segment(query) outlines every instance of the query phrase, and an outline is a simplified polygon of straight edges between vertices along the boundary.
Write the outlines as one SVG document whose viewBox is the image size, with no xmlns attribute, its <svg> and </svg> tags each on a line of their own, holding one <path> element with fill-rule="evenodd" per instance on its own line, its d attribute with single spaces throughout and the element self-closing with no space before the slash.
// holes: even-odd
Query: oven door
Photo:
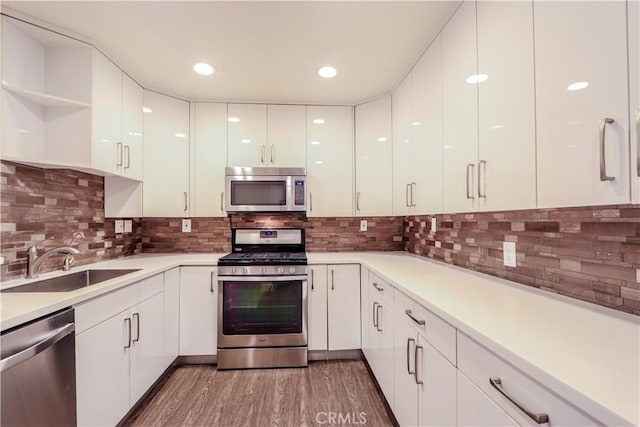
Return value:
<svg viewBox="0 0 640 427">
<path fill-rule="evenodd" d="M 223 348 L 307 346 L 307 275 L 294 276 L 235 276 L 219 277 L 218 286 L 218 347 Z"/>
</svg>

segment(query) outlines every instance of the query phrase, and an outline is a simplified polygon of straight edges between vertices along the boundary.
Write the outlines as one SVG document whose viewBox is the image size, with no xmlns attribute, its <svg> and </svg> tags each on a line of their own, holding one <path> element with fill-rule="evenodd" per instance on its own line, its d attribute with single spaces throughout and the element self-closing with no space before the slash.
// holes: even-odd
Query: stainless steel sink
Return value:
<svg viewBox="0 0 640 427">
<path fill-rule="evenodd" d="M 15 292 L 68 292 L 99 283 L 128 274 L 138 271 L 140 269 L 91 269 L 48 279 L 42 280 L 27 284 L 6 289 L 0 291 L 4 293 Z"/>
</svg>

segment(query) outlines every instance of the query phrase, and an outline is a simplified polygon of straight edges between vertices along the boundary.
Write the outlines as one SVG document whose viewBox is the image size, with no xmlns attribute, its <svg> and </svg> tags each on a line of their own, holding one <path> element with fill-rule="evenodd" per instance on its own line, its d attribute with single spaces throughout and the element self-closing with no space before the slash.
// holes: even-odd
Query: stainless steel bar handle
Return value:
<svg viewBox="0 0 640 427">
<path fill-rule="evenodd" d="M 486 160 L 480 160 L 478 167 L 477 181 L 478 195 L 479 198 L 486 198 Z M 483 193 L 482 194 L 481 188 L 481 184 L 482 180 L 484 183 L 484 188 L 485 192 Z M 484 179 L 480 179 L 483 175 Z"/>
<path fill-rule="evenodd" d="M 75 328 L 74 323 L 69 323 L 56 329 L 41 340 L 25 349 L 0 360 L 0 373 L 34 356 L 49 348 L 68 335 L 74 332 Z"/>
<path fill-rule="evenodd" d="M 600 123 L 599 141 L 600 149 L 600 181 L 612 181 L 616 178 L 614 177 L 607 176 L 606 170 L 605 147 L 605 135 L 606 125 L 614 122 L 614 120 L 610 118 L 603 118 Z"/>
<path fill-rule="evenodd" d="M 312 195 L 313 194 L 309 193 L 309 211 L 313 211 L 313 208 Z"/>
<path fill-rule="evenodd" d="M 138 342 L 140 337 L 140 317 L 139 313 L 133 313 L 132 317 L 136 322 L 136 336 L 133 340 L 132 338 L 132 342 Z"/>
<path fill-rule="evenodd" d="M 313 292 L 314 288 L 314 269 L 310 269 L 311 277 L 311 289 Z"/>
<path fill-rule="evenodd" d="M 412 313 L 412 310 L 408 309 L 406 309 L 405 312 L 407 316 L 411 318 L 414 322 L 421 326 L 423 326 L 426 324 L 425 320 L 420 320 L 415 317 Z"/>
<path fill-rule="evenodd" d="M 466 193 L 467 199 L 474 199 L 474 197 L 470 192 L 470 188 L 472 185 L 470 186 L 469 182 L 470 174 L 472 177 L 473 173 L 473 170 L 475 166 L 473 163 L 469 163 L 468 165 L 467 163 L 466 176 Z M 471 169 L 471 174 L 470 172 Z"/>
<path fill-rule="evenodd" d="M 411 207 L 409 200 L 409 191 L 411 185 L 412 184 L 408 183 L 406 185 L 405 195 L 406 201 L 406 207 Z"/>
<path fill-rule="evenodd" d="M 183 192 L 184 200 L 184 209 L 182 209 L 186 212 L 188 209 L 188 201 L 187 192 Z"/>
<path fill-rule="evenodd" d="M 378 329 L 377 320 L 377 308 L 378 304 L 379 303 L 375 302 L 373 304 L 373 311 L 372 315 L 373 321 L 373 326 L 377 329 Z"/>
<path fill-rule="evenodd" d="M 210 293 L 214 293 L 215 285 L 215 279 L 216 273 L 215 271 L 211 271 L 210 276 Z"/>
<path fill-rule="evenodd" d="M 356 197 L 356 210 L 359 211 L 360 211 L 360 192 L 357 192 Z"/>
<path fill-rule="evenodd" d="M 270 163 L 273 164 L 275 163 L 275 146 L 272 144 L 270 147 Z"/>
<path fill-rule="evenodd" d="M 415 371 L 412 372 L 410 368 L 410 344 L 412 341 L 415 345 L 415 339 L 411 338 L 408 338 L 407 341 L 406 352 L 406 356 L 407 370 L 409 375 L 415 375 Z"/>
<path fill-rule="evenodd" d="M 127 329 L 128 333 L 127 337 L 127 344 L 123 347 L 126 349 L 131 347 L 131 338 L 132 340 L 131 331 L 131 319 L 127 317 L 124 320 L 125 325 L 127 325 Z"/>
<path fill-rule="evenodd" d="M 117 150 L 117 159 L 116 166 L 118 166 L 118 167 L 123 165 L 123 146 L 122 142 L 118 142 L 116 146 Z"/>
<path fill-rule="evenodd" d="M 331 273 L 331 289 L 334 290 L 334 281 L 335 283 L 334 276 L 334 271 L 332 268 Z"/>
<path fill-rule="evenodd" d="M 640 177 L 640 108 L 636 108 L 636 115 L 635 119 L 636 123 L 636 141 L 637 149 L 636 153 L 637 171 L 637 176 Z"/>
<path fill-rule="evenodd" d="M 422 357 L 418 357 L 418 353 L 419 349 L 422 353 L 424 350 L 423 346 L 416 345 L 414 353 L 415 365 L 415 376 L 414 374 L 415 381 L 417 385 L 421 385 L 425 383 L 420 379 L 419 378 L 419 369 L 421 358 Z"/>
<path fill-rule="evenodd" d="M 411 185 L 411 192 L 410 190 L 411 198 L 411 206 L 415 207 L 416 206 L 414 199 L 414 188 L 416 193 L 417 193 L 417 184 L 416 182 L 412 182 Z"/>
<path fill-rule="evenodd" d="M 380 326 L 380 319 L 379 321 L 380 310 L 383 308 L 381 304 L 378 304 L 377 308 L 376 309 L 376 328 L 378 332 L 382 332 L 383 330 Z"/>
<path fill-rule="evenodd" d="M 518 408 L 538 424 L 549 423 L 549 418 L 548 414 L 538 414 L 534 413 L 526 408 L 522 404 L 512 397 L 503 389 L 502 384 L 500 378 L 490 378 L 489 381 L 492 387 L 494 388 Z"/>
<path fill-rule="evenodd" d="M 131 168 L 130 167 L 130 147 L 131 146 L 127 145 L 124 147 L 126 160 L 124 168 L 127 169 Z"/>
<path fill-rule="evenodd" d="M 374 282 L 373 285 L 373 286 L 377 291 L 381 292 L 385 291 L 383 290 L 385 289 L 379 286 L 378 285 L 378 284 Z"/>
<path fill-rule="evenodd" d="M 223 213 L 224 209 L 224 192 L 221 192 L 220 201 L 220 209 Z"/>
</svg>

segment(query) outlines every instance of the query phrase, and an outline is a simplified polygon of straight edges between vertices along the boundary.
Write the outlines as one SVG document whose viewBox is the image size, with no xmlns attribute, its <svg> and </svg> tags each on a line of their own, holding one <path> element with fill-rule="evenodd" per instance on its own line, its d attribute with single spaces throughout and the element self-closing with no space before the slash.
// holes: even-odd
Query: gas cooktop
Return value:
<svg viewBox="0 0 640 427">
<path fill-rule="evenodd" d="M 219 258 L 218 265 L 295 265 L 307 265 L 307 257 L 305 252 L 248 252 L 246 253 L 231 253 Z"/>
<path fill-rule="evenodd" d="M 296 228 L 274 229 L 232 229 L 232 253 L 219 258 L 218 265 L 225 266 L 262 266 L 275 265 L 279 266 L 290 265 L 307 265 L 307 260 L 305 249 L 305 236 L 304 229 Z"/>
</svg>

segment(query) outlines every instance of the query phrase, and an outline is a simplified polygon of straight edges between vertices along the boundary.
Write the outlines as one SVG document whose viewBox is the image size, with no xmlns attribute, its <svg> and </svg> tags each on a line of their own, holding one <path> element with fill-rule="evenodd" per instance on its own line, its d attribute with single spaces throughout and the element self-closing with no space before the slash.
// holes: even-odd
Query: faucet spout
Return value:
<svg viewBox="0 0 640 427">
<path fill-rule="evenodd" d="M 69 246 L 62 246 L 60 247 L 52 248 L 44 253 L 38 257 L 36 253 L 35 247 L 30 248 L 28 252 L 29 257 L 28 260 L 27 273 L 26 278 L 36 278 L 39 272 L 40 267 L 47 259 L 53 255 L 58 254 L 78 255 L 80 251 L 76 249 Z"/>
</svg>

